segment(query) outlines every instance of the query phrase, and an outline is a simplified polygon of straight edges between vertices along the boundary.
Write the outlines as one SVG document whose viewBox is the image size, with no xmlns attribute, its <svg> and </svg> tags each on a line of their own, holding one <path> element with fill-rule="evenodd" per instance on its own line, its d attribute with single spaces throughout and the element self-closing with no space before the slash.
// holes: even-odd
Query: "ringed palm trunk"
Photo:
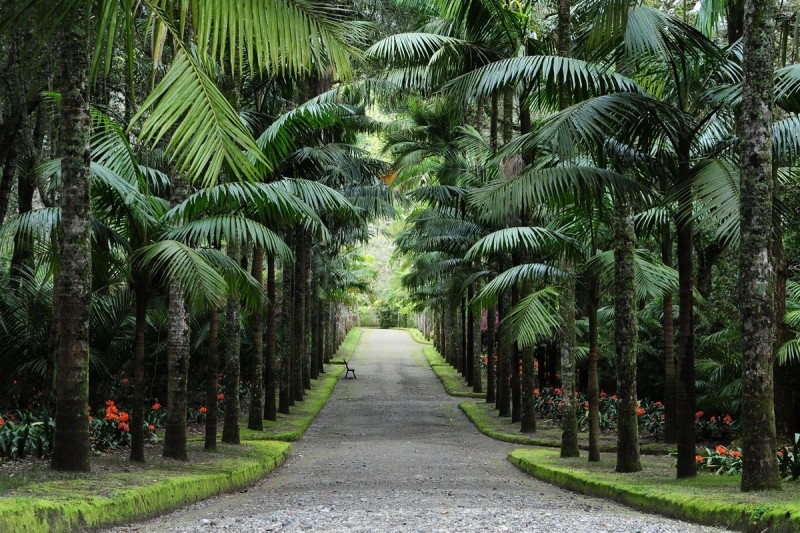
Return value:
<svg viewBox="0 0 800 533">
<path fill-rule="evenodd" d="M 90 451 L 88 418 L 89 340 L 89 316 L 91 296 L 91 253 L 89 182 L 89 149 L 90 129 L 87 82 L 88 63 L 88 15 L 83 7 L 78 7 L 71 25 L 63 29 L 61 134 L 62 138 L 62 171 L 60 277 L 55 303 L 59 315 L 60 341 L 57 361 L 56 390 L 56 421 L 51 466 L 54 470 L 73 471 L 90 471 Z"/>
<path fill-rule="evenodd" d="M 563 405 L 562 412 L 562 426 L 561 457 L 579 457 L 578 440 L 578 434 L 575 403 L 575 278 L 572 268 L 566 267 L 567 275 L 561 291 L 562 326 L 560 346 L 561 357 L 562 401 Z"/>
<path fill-rule="evenodd" d="M 163 451 L 163 456 L 183 460 L 188 460 L 186 441 L 187 416 L 187 387 L 190 350 L 189 338 L 190 330 L 186 296 L 182 288 L 173 282 L 169 287 L 168 349 L 167 363 L 168 381 L 168 398 Z M 177 176 L 171 181 L 171 202 L 176 205 L 188 196 L 188 184 L 183 177 Z"/>
<path fill-rule="evenodd" d="M 269 255 L 267 259 L 267 295 L 268 299 L 267 306 L 267 340 L 265 348 L 264 367 L 264 420 L 277 421 L 276 402 L 276 391 L 275 387 L 276 377 L 276 315 L 276 296 L 275 261 L 274 256 Z"/>
<path fill-rule="evenodd" d="M 206 367 L 205 388 L 206 386 L 206 410 L 205 433 L 204 449 L 207 451 L 215 451 L 217 447 L 216 443 L 217 435 L 218 412 L 217 405 L 217 385 L 219 377 L 218 373 L 219 367 L 218 338 L 219 324 L 219 310 L 215 307 L 211 307 L 209 317 L 209 334 Z"/>
<path fill-rule="evenodd" d="M 742 145 L 741 170 L 741 185 L 739 301 L 740 305 L 743 373 L 742 378 L 742 439 L 743 449 L 741 491 L 781 489 L 781 481 L 776 462 L 776 441 L 773 399 L 773 299 L 764 296 L 774 293 L 774 276 L 770 245 L 773 226 L 772 195 L 772 112 L 774 101 L 774 52 L 775 4 L 770 0 L 745 0 L 742 108 L 739 124 L 739 132 Z"/>
<path fill-rule="evenodd" d="M 248 419 L 248 428 L 254 430 L 263 430 L 264 399 L 263 358 L 263 329 L 264 315 L 262 306 L 258 305 L 251 316 L 252 357 L 251 382 L 251 400 Z M 256 246 L 254 251 L 252 269 L 252 275 L 259 284 L 263 284 L 263 267 L 264 253 L 262 247 Z"/>
<path fill-rule="evenodd" d="M 241 363 L 240 359 L 241 337 L 240 323 L 241 305 L 237 298 L 229 296 L 227 300 L 226 321 L 227 332 L 225 350 L 225 370 L 224 379 L 225 389 L 224 394 L 225 410 L 221 442 L 231 444 L 240 444 L 240 437 L 239 419 L 240 407 L 239 396 L 240 388 Z M 228 242 L 228 253 L 231 258 L 238 261 L 241 257 L 241 244 L 235 241 Z"/>
<path fill-rule="evenodd" d="M 614 340 L 616 356 L 617 378 L 617 416 L 618 420 L 617 435 L 617 454 L 615 471 L 620 472 L 637 472 L 641 470 L 639 447 L 636 377 L 637 340 L 638 334 L 634 284 L 635 268 L 634 255 L 635 239 L 634 224 L 630 207 L 618 198 L 616 207 L 615 234 Z"/>
<path fill-rule="evenodd" d="M 304 299 L 305 295 L 304 270 L 303 264 L 305 257 L 302 241 L 302 235 L 298 234 L 295 257 L 293 286 L 292 327 L 292 395 L 294 401 L 304 401 L 304 354 L 303 350 L 305 345 L 303 341 L 304 331 Z"/>
<path fill-rule="evenodd" d="M 470 309 L 470 327 L 472 334 L 473 357 L 472 360 L 472 372 L 473 378 L 472 382 L 473 392 L 478 393 L 483 392 L 482 381 L 481 359 L 482 355 L 481 348 L 481 320 L 482 314 L 480 310 L 476 312 Z"/>
<path fill-rule="evenodd" d="M 674 348 L 674 328 L 673 301 L 671 293 L 664 296 L 663 307 L 663 342 L 664 364 L 664 411 L 665 419 L 664 440 L 668 443 L 673 443 L 677 441 L 676 406 L 676 374 Z M 669 228 L 665 228 L 662 238 L 662 262 L 668 266 L 672 266 L 672 246 Z"/>
<path fill-rule="evenodd" d="M 495 385 L 495 366 L 496 362 L 495 325 L 496 315 L 495 306 L 490 306 L 487 311 L 486 351 L 487 353 L 487 381 L 486 402 L 491 404 L 496 402 Z"/>
<path fill-rule="evenodd" d="M 509 361 L 510 385 L 511 419 L 512 423 L 516 423 L 521 421 L 521 398 L 520 375 L 521 351 L 517 342 L 514 338 L 511 343 L 511 349 L 510 353 L 511 357 Z M 512 308 L 516 307 L 520 300 L 519 289 L 515 286 L 511 290 Z M 513 264 L 518 265 L 519 261 L 515 260 Z"/>
<path fill-rule="evenodd" d="M 510 362 L 511 358 L 512 343 L 507 332 L 508 327 L 503 324 L 511 304 L 509 291 L 505 291 L 500 297 L 498 301 L 498 312 L 500 319 L 500 323 L 498 327 L 498 353 L 499 361 L 497 379 L 497 405 L 499 417 L 511 417 L 511 380 L 510 378 L 511 366 Z"/>
<path fill-rule="evenodd" d="M 279 402 L 278 411 L 283 414 L 288 414 L 293 403 L 291 387 L 292 365 L 292 337 L 291 333 L 292 325 L 292 309 L 293 305 L 292 280 L 293 266 L 288 266 L 284 264 L 282 269 L 283 277 L 281 318 L 280 324 L 282 337 L 283 341 L 281 350 Z"/>
<path fill-rule="evenodd" d="M 130 461 L 145 462 L 144 447 L 144 433 L 143 429 L 144 421 L 145 386 L 144 375 L 145 345 L 145 329 L 149 294 L 143 276 L 136 276 L 136 284 L 135 291 L 136 299 L 135 332 L 135 342 L 133 366 L 133 403 L 131 413 L 130 432 L 131 442 Z"/>
</svg>

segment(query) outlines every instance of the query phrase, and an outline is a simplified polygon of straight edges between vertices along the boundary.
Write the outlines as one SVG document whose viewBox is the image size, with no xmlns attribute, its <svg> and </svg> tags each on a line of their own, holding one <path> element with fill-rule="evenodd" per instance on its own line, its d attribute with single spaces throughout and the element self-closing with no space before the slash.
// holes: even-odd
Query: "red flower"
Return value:
<svg viewBox="0 0 800 533">
<path fill-rule="evenodd" d="M 589 410 L 590 405 L 588 401 L 586 403 L 585 401 L 584 407 L 585 409 Z"/>
<path fill-rule="evenodd" d="M 731 450 L 729 453 L 730 456 L 736 459 L 741 459 L 741 452 L 737 450 Z"/>
<path fill-rule="evenodd" d="M 161 404 L 156 401 L 152 406 L 151 405 L 152 410 L 157 411 L 161 409 Z"/>
<path fill-rule="evenodd" d="M 715 448 L 716 453 L 723 456 L 728 454 L 728 450 L 723 446 L 719 445 Z"/>
<path fill-rule="evenodd" d="M 128 424 L 123 422 L 119 422 L 117 426 L 118 429 L 122 430 L 127 433 L 128 432 L 130 431 L 129 426 Z"/>
<path fill-rule="evenodd" d="M 715 416 L 711 416 L 710 419 L 711 422 L 716 422 L 716 418 Z"/>
<path fill-rule="evenodd" d="M 125 423 L 129 421 L 129 414 L 126 412 L 121 412 L 119 417 L 121 422 Z"/>
<path fill-rule="evenodd" d="M 725 416 L 723 419 L 723 423 L 727 424 L 731 424 L 733 421 L 732 417 L 729 415 L 725 415 Z"/>
<path fill-rule="evenodd" d="M 697 411 L 695 414 L 695 418 L 696 420 L 700 420 L 704 414 L 704 412 L 702 411 Z"/>
<path fill-rule="evenodd" d="M 539 396 L 540 395 L 540 391 L 538 388 L 534 390 L 534 394 L 535 396 Z"/>
<path fill-rule="evenodd" d="M 2 417 L 1 415 L 0 417 L 0 426 L 1 428 L 4 424 L 5 426 L 5 421 Z"/>
<path fill-rule="evenodd" d="M 565 402 L 559 402 L 557 406 L 559 410 L 563 409 L 565 404 L 563 403 Z"/>
<path fill-rule="evenodd" d="M 224 393 L 219 393 L 217 396 L 217 400 L 220 401 L 224 400 Z"/>
<path fill-rule="evenodd" d="M 656 408 L 660 408 L 664 406 L 663 405 L 662 402 L 656 401 L 654 404 L 654 405 Z"/>
<path fill-rule="evenodd" d="M 701 464 L 703 461 L 703 459 L 701 455 L 696 455 L 695 459 L 697 464 Z"/>
<path fill-rule="evenodd" d="M 644 409 L 640 407 L 641 408 L 637 408 L 637 416 L 642 416 L 644 413 Z"/>
<path fill-rule="evenodd" d="M 601 390 L 600 397 L 601 400 L 606 398 L 607 397 L 607 393 Z"/>
<path fill-rule="evenodd" d="M 125 385 L 129 384 L 129 380 L 128 378 L 124 378 L 122 381 Z"/>
<path fill-rule="evenodd" d="M 115 405 L 114 401 L 110 400 L 107 400 L 105 403 L 106 406 L 113 407 Z"/>
<path fill-rule="evenodd" d="M 201 406 L 199 410 L 199 413 L 202 414 L 206 414 L 207 410 L 208 409 L 204 406 Z"/>
<path fill-rule="evenodd" d="M 149 424 L 148 429 L 151 431 L 155 431 L 156 427 L 153 423 Z"/>
<path fill-rule="evenodd" d="M 92 409 L 91 405 L 89 405 L 88 404 L 87 409 L 90 413 L 92 410 Z"/>
</svg>

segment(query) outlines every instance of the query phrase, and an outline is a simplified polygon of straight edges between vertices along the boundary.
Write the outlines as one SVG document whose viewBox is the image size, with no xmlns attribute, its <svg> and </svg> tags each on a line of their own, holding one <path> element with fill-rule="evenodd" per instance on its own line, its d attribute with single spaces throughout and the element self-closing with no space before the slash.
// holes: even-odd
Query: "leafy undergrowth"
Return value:
<svg viewBox="0 0 800 533">
<path fill-rule="evenodd" d="M 588 463 L 585 458 L 560 458 L 558 451 L 538 449 L 519 449 L 509 453 L 509 460 L 524 471 L 544 481 L 575 491 L 618 501 L 648 511 L 693 522 L 749 531 L 787 532 L 800 530 L 800 484 L 786 483 L 782 492 L 741 493 L 739 487 L 741 478 L 737 475 L 727 476 L 700 474 L 694 479 L 676 480 L 674 463 L 668 458 L 647 457 L 642 461 L 643 471 L 638 473 L 614 474 L 614 456 L 604 454 L 600 463 Z"/>
<path fill-rule="evenodd" d="M 423 352 L 428 361 L 432 369 L 443 385 L 447 393 L 452 396 L 461 397 L 485 398 L 486 393 L 475 393 L 466 383 L 462 376 L 450 365 L 446 361 L 433 346 L 424 346 Z"/>
<path fill-rule="evenodd" d="M 189 443 L 190 463 L 160 458 L 161 447 L 149 447 L 146 466 L 129 463 L 125 454 L 104 455 L 94 460 L 92 473 L 83 474 L 52 472 L 43 461 L 20 474 L 21 478 L 0 496 L 0 531 L 53 532 L 93 528 L 150 516 L 227 491 L 234 490 L 254 483 L 286 460 L 292 445 L 281 442 L 247 442 L 240 446 L 219 445 L 217 453 L 202 452 L 202 443 Z"/>
<path fill-rule="evenodd" d="M 561 429 L 548 420 L 537 420 L 537 431 L 533 434 L 525 434 L 519 433 L 518 425 L 511 423 L 510 418 L 502 418 L 498 417 L 492 404 L 468 401 L 460 403 L 459 407 L 482 433 L 498 440 L 519 444 L 552 447 L 561 447 Z M 663 443 L 643 443 L 640 447 L 641 453 L 651 455 L 666 455 L 674 450 L 674 446 Z M 616 438 L 614 434 L 602 434 L 600 438 L 600 450 L 606 452 L 611 452 L 615 451 Z M 579 432 L 579 448 L 588 450 L 588 432 Z"/>
</svg>

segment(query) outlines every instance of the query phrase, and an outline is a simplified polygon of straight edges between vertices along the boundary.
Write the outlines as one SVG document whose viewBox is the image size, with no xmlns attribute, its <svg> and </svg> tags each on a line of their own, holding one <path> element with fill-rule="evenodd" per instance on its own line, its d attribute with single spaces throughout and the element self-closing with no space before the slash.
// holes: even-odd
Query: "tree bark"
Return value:
<svg viewBox="0 0 800 533">
<path fill-rule="evenodd" d="M 143 429 L 144 421 L 145 385 L 144 373 L 145 351 L 145 332 L 149 294 L 144 276 L 135 275 L 135 290 L 136 304 L 135 327 L 135 342 L 133 366 L 133 403 L 131 412 L 130 425 L 131 450 L 129 456 L 131 461 L 145 462 L 144 447 L 144 433 Z"/>
<path fill-rule="evenodd" d="M 180 460 L 188 460 L 186 428 L 187 428 L 187 382 L 190 351 L 189 338 L 189 318 L 184 291 L 176 284 L 171 284 L 169 288 L 169 320 L 168 343 L 168 387 L 167 412 L 165 422 L 165 434 L 163 448 L 163 456 Z"/>
<path fill-rule="evenodd" d="M 774 46 L 775 6 L 772 0 L 745 0 L 742 103 L 739 120 L 741 181 L 739 306 L 741 318 L 742 358 L 743 365 L 742 386 L 742 491 L 775 490 L 782 488 L 776 461 L 776 440 L 773 401 L 773 347 L 774 277 L 770 243 L 773 225 L 772 198 L 772 113 L 774 102 Z"/>
<path fill-rule="evenodd" d="M 590 287 L 588 297 L 588 322 L 589 326 L 588 339 L 589 344 L 587 397 L 589 404 L 589 443 L 588 458 L 589 462 L 600 462 L 600 456 L 599 442 L 600 438 L 600 419 L 599 412 L 600 396 L 598 366 L 598 318 L 599 292 L 597 279 L 593 277 L 590 282 Z"/>
<path fill-rule="evenodd" d="M 292 354 L 293 350 L 292 319 L 293 297 L 292 284 L 294 266 L 283 264 L 282 271 L 283 277 L 282 296 L 281 319 L 280 323 L 283 342 L 281 346 L 279 402 L 278 411 L 283 414 L 289 414 L 291 405 L 293 405 L 292 394 Z"/>
<path fill-rule="evenodd" d="M 575 403 L 575 287 L 576 280 L 572 268 L 565 268 L 567 278 L 561 288 L 561 311 L 562 323 L 560 347 L 561 357 L 562 398 L 563 406 L 561 411 L 562 417 L 562 426 L 561 457 L 579 457 L 578 440 L 578 433 Z"/>
<path fill-rule="evenodd" d="M 89 367 L 89 322 L 91 295 L 91 247 L 89 177 L 90 155 L 90 128 L 87 77 L 89 67 L 88 54 L 88 14 L 84 6 L 78 6 L 70 24 L 65 24 L 62 35 L 61 109 L 62 169 L 60 272 L 56 302 L 59 316 L 60 340 L 57 364 L 56 423 L 51 460 L 51 469 L 66 471 L 90 471 L 89 421 L 87 412 Z"/>
<path fill-rule="evenodd" d="M 269 255 L 267 259 L 267 295 L 268 299 L 267 308 L 267 340 L 265 349 L 264 370 L 264 389 L 265 393 L 264 402 L 264 420 L 277 421 L 276 402 L 276 391 L 275 387 L 276 377 L 276 298 L 275 259 L 273 255 Z"/>
<path fill-rule="evenodd" d="M 229 296 L 227 300 L 226 317 L 225 369 L 224 378 L 225 389 L 224 393 L 225 409 L 221 442 L 231 444 L 240 444 L 240 429 L 239 425 L 240 403 L 239 399 L 241 366 L 240 354 L 241 342 L 241 331 L 240 327 L 241 305 L 237 298 Z M 236 235 L 232 241 L 228 243 L 228 255 L 235 261 L 239 262 L 241 258 L 241 244 L 235 240 L 240 237 Z"/>
<path fill-rule="evenodd" d="M 514 338 L 511 343 L 510 353 L 511 357 L 509 361 L 510 383 L 511 422 L 516 423 L 521 421 L 521 384 L 520 377 L 521 351 L 517 342 Z M 516 286 L 511 289 L 511 309 L 515 308 L 519 303 L 520 299 L 519 290 Z M 519 260 L 514 260 L 515 265 L 519 264 Z"/>
<path fill-rule="evenodd" d="M 263 357 L 263 330 L 264 314 L 262 305 L 258 305 L 251 315 L 252 358 L 251 365 L 251 399 L 248 416 L 248 428 L 252 430 L 263 430 L 264 398 Z M 256 246 L 254 251 L 252 267 L 252 275 L 259 285 L 263 285 L 263 271 L 264 251 L 260 246 Z"/>
<path fill-rule="evenodd" d="M 637 472 L 642 470 L 639 451 L 638 418 L 637 409 L 636 366 L 638 331 L 634 287 L 635 265 L 634 257 L 635 247 L 634 222 L 630 207 L 625 204 L 624 200 L 618 199 L 616 207 L 615 234 L 614 340 L 616 356 L 617 382 L 617 454 L 615 471 L 620 472 Z"/>
<path fill-rule="evenodd" d="M 491 305 L 487 311 L 486 349 L 487 355 L 487 381 L 486 402 L 492 404 L 496 401 L 495 375 L 496 353 L 495 325 L 496 315 L 495 306 Z"/>
</svg>

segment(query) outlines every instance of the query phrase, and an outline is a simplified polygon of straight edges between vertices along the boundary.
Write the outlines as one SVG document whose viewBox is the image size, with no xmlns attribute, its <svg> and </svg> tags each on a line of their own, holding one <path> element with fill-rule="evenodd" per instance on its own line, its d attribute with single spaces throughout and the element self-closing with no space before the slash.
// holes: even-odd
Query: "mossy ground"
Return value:
<svg viewBox="0 0 800 533">
<path fill-rule="evenodd" d="M 430 340 L 428 340 L 420 330 L 416 328 L 398 328 L 408 331 L 416 342 L 427 345 L 431 345 L 434 343 Z"/>
<path fill-rule="evenodd" d="M 281 464 L 292 450 L 287 442 L 299 439 L 325 404 L 344 370 L 344 365 L 326 366 L 326 372 L 313 382 L 303 401 L 296 404 L 289 415 L 279 414 L 276 422 L 265 421 L 263 432 L 246 429 L 246 416 L 242 417 L 241 446 L 219 445 L 215 453 L 203 452 L 202 437 L 191 438 L 189 443 L 190 459 L 189 463 L 165 459 L 160 456 L 161 446 L 148 446 L 147 464 L 142 465 L 128 462 L 126 452 L 99 456 L 93 460 L 93 471 L 86 474 L 52 472 L 45 461 L 33 461 L 0 470 L 0 531 L 53 532 L 97 527 L 144 518 L 227 491 L 252 484 Z M 346 357 L 351 356 L 361 332 L 356 328 L 349 333 L 338 352 Z"/>
<path fill-rule="evenodd" d="M 463 377 L 450 365 L 446 361 L 433 346 L 423 346 L 423 352 L 431 367 L 434 372 L 443 385 L 447 393 L 452 396 L 460 397 L 485 398 L 485 393 L 475 393 L 466 383 Z M 485 384 L 485 375 L 483 380 Z"/>
<path fill-rule="evenodd" d="M 600 463 L 588 463 L 585 457 L 561 459 L 557 450 L 521 449 L 509 453 L 509 460 L 523 470 L 537 478 L 575 491 L 611 499 L 648 511 L 703 524 L 718 525 L 741 530 L 779 532 L 800 531 L 800 484 L 787 482 L 781 492 L 742 493 L 739 489 L 740 476 L 717 475 L 703 472 L 693 479 L 676 480 L 673 460 L 666 457 L 645 457 L 642 462 L 643 472 L 619 474 L 614 472 L 614 455 L 604 454 Z"/>
</svg>

